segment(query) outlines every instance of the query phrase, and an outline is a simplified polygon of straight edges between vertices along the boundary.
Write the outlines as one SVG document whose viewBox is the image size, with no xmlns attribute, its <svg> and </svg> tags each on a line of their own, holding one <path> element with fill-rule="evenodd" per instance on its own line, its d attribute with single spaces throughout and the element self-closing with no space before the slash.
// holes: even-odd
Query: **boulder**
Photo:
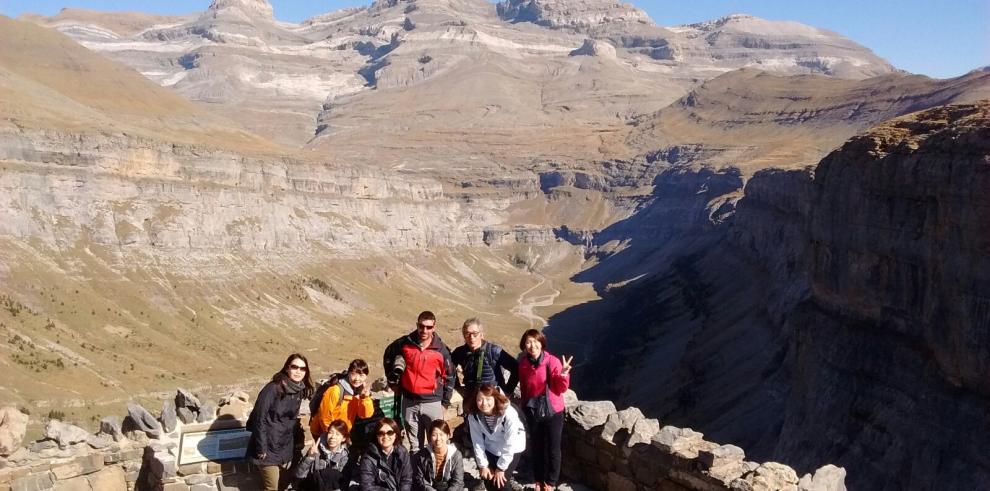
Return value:
<svg viewBox="0 0 990 491">
<path fill-rule="evenodd" d="M 846 487 L 844 481 L 846 476 L 846 472 L 844 468 L 829 464 L 817 470 L 814 475 L 808 474 L 802 477 L 798 484 L 799 491 L 846 491 Z"/>
<path fill-rule="evenodd" d="M 170 434 L 177 427 L 177 418 L 175 402 L 174 400 L 165 400 L 163 403 L 160 421 L 165 432 Z"/>
<path fill-rule="evenodd" d="M 239 402 L 245 404 L 249 404 L 250 400 L 249 394 L 244 391 L 235 391 L 228 394 L 220 399 L 219 406 L 222 407 L 228 405 L 235 404 Z"/>
<path fill-rule="evenodd" d="M 0 456 L 8 456 L 20 449 L 23 440 L 25 436 L 29 417 L 18 409 L 12 406 L 0 408 Z"/>
<path fill-rule="evenodd" d="M 211 403 L 206 403 L 201 407 L 195 422 L 202 423 L 211 421 L 216 418 L 217 408 L 215 404 Z"/>
<path fill-rule="evenodd" d="M 615 435 L 619 432 L 624 430 L 628 433 L 631 433 L 632 428 L 635 423 L 644 418 L 643 414 L 637 407 L 631 407 L 612 414 L 607 417 L 602 433 L 602 438 L 611 443 L 615 443 Z"/>
<path fill-rule="evenodd" d="M 104 434 L 97 434 L 95 435 L 89 435 L 86 441 L 89 446 L 95 449 L 103 449 L 108 447 L 114 443 L 113 439 L 109 436 Z"/>
<path fill-rule="evenodd" d="M 626 444 L 628 448 L 640 443 L 650 444 L 653 438 L 660 430 L 660 425 L 658 419 L 652 419 L 644 418 L 634 422 L 630 436 Z"/>
<path fill-rule="evenodd" d="M 719 447 L 715 443 L 704 441 L 702 433 L 696 432 L 688 428 L 679 428 L 671 426 L 665 426 L 654 436 L 651 442 L 652 445 L 664 451 L 678 456 L 682 458 L 691 459 L 697 458 L 700 451 L 709 450 Z"/>
<path fill-rule="evenodd" d="M 798 491 L 798 479 L 794 470 L 787 466 L 776 462 L 769 462 L 761 465 L 753 471 L 748 473 L 742 477 L 735 480 L 731 483 L 730 488 L 734 490 L 755 491 Z"/>
<path fill-rule="evenodd" d="M 101 419 L 99 433 L 108 436 L 116 442 L 121 441 L 124 437 L 120 420 L 115 416 L 106 416 Z"/>
<path fill-rule="evenodd" d="M 198 412 L 201 406 L 201 404 L 198 398 L 190 392 L 182 388 L 178 388 L 175 398 L 175 404 L 177 408 L 184 407 L 193 412 Z"/>
<path fill-rule="evenodd" d="M 733 445 L 722 445 L 713 449 L 699 452 L 699 464 L 703 470 L 708 470 L 717 467 L 721 467 L 727 465 L 740 463 L 744 460 L 745 456 L 743 449 Z"/>
<path fill-rule="evenodd" d="M 46 438 L 56 441 L 60 448 L 64 448 L 72 444 L 82 442 L 86 442 L 90 436 L 88 431 L 77 426 L 57 420 L 49 420 L 44 429 L 44 434 Z"/>
<path fill-rule="evenodd" d="M 134 403 L 127 403 L 128 420 L 136 427 L 134 428 L 141 431 L 151 438 L 159 438 L 162 433 L 162 426 L 148 411 L 138 404 Z"/>
<path fill-rule="evenodd" d="M 680 428 L 668 425 L 663 427 L 659 432 L 651 441 L 654 445 L 671 453 L 673 446 L 679 442 L 690 441 L 699 441 L 703 439 L 703 434 L 695 431 L 689 428 Z"/>
<path fill-rule="evenodd" d="M 563 393 L 563 399 L 566 407 L 573 406 L 581 403 L 579 399 L 577 395 L 573 390 L 569 389 Z"/>
<path fill-rule="evenodd" d="M 195 423 L 197 414 L 185 407 L 177 407 L 177 415 L 179 419 L 185 424 Z"/>
<path fill-rule="evenodd" d="M 238 399 L 230 399 L 225 405 L 222 400 L 218 412 L 217 417 L 222 419 L 227 418 L 231 418 L 246 421 L 248 418 L 251 410 L 251 406 L 248 402 Z"/>
<path fill-rule="evenodd" d="M 592 401 L 590 402 L 583 402 L 565 409 L 567 417 L 586 430 L 605 424 L 609 416 L 617 411 L 612 401 Z"/>
<path fill-rule="evenodd" d="M 52 440 L 45 439 L 30 444 L 27 447 L 28 450 L 33 453 L 40 453 L 46 450 L 58 448 L 58 443 Z"/>
</svg>

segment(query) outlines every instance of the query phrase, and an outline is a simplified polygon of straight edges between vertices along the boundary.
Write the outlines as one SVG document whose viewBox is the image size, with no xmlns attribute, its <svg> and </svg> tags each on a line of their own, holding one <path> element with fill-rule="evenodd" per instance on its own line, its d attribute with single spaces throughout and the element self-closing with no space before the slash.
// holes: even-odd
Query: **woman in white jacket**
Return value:
<svg viewBox="0 0 990 491">
<path fill-rule="evenodd" d="M 509 400 L 494 386 L 485 384 L 479 387 L 468 418 L 475 460 L 481 477 L 489 491 L 510 490 L 509 479 L 518 464 L 520 457 L 526 446 L 526 435 L 524 426 L 516 410 L 509 404 Z"/>
</svg>

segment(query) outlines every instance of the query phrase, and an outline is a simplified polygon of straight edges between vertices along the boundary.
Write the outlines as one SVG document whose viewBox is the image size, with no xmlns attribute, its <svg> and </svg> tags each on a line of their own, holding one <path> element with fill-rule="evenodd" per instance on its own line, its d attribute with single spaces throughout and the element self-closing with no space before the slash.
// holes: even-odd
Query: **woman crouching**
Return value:
<svg viewBox="0 0 990 491">
<path fill-rule="evenodd" d="M 461 453 L 450 441 L 452 434 L 450 426 L 444 420 L 434 420 L 429 429 L 429 439 L 430 447 L 421 449 L 414 457 L 414 491 L 460 491 L 464 490 L 463 461 Z"/>
<path fill-rule="evenodd" d="M 524 426 L 516 410 L 509 404 L 509 400 L 494 386 L 486 384 L 479 387 L 468 418 L 474 455 L 480 475 L 489 491 L 510 489 L 509 480 L 519 462 L 520 456 L 526 446 L 526 435 Z"/>
<path fill-rule="evenodd" d="M 347 422 L 343 420 L 337 419 L 330 423 L 325 432 L 319 437 L 306 456 L 298 465 L 294 476 L 300 481 L 297 489 L 304 491 L 325 491 L 344 490 L 348 489 L 353 472 L 353 462 L 350 458 L 348 444 L 349 432 Z"/>
<path fill-rule="evenodd" d="M 384 418 L 378 422 L 375 433 L 376 437 L 374 444 L 369 446 L 361 460 L 359 482 L 361 491 L 411 491 L 412 485 L 412 467 L 408 451 L 400 443 L 399 427 L 396 421 L 390 418 Z"/>
</svg>

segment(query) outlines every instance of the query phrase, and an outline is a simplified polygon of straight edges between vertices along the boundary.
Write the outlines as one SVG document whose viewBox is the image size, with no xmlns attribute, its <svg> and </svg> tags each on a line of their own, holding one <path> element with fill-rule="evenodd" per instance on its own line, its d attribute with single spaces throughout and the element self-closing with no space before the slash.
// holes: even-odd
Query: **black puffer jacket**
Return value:
<svg viewBox="0 0 990 491">
<path fill-rule="evenodd" d="M 289 396 L 277 386 L 283 382 L 270 382 L 259 392 L 256 403 L 249 418 L 248 429 L 252 432 L 247 449 L 247 457 L 256 465 L 282 465 L 292 461 L 294 448 L 294 439 L 302 396 L 301 392 Z"/>
<path fill-rule="evenodd" d="M 361 459 L 359 483 L 361 491 L 411 491 L 413 478 L 413 470 L 408 451 L 402 445 L 396 444 L 391 454 L 385 457 L 376 444 L 368 445 L 366 452 Z"/>
</svg>

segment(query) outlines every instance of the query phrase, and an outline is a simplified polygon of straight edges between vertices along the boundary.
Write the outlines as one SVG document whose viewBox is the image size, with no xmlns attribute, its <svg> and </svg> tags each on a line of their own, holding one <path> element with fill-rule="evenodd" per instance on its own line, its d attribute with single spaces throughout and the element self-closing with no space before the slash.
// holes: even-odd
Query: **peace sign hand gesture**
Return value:
<svg viewBox="0 0 990 491">
<path fill-rule="evenodd" d="M 562 359 L 562 368 L 561 375 L 568 375 L 572 367 L 573 356 L 569 357 L 563 354 Z"/>
</svg>

